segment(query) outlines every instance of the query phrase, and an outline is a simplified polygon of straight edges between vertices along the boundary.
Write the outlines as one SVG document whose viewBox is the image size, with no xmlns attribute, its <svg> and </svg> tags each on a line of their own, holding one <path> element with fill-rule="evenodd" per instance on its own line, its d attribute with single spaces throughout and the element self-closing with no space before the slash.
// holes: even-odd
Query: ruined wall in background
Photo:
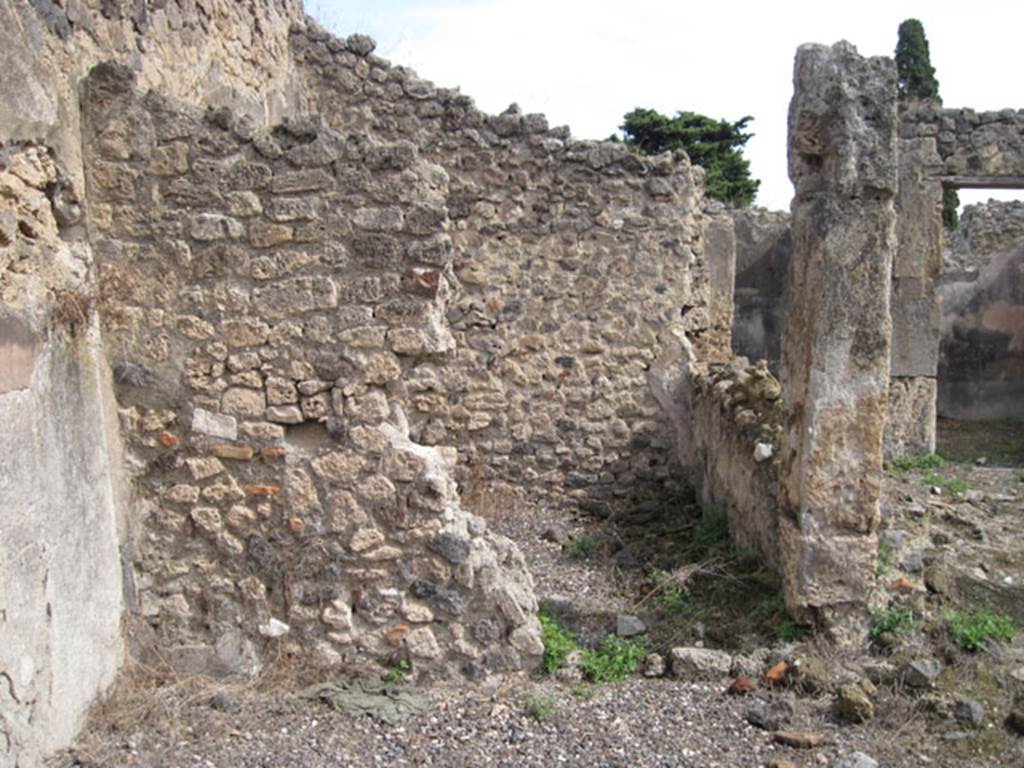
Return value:
<svg viewBox="0 0 1024 768">
<path fill-rule="evenodd" d="M 780 359 L 780 343 L 785 317 L 785 279 L 791 250 L 790 217 L 788 212 L 753 208 L 731 211 L 735 236 L 736 250 L 735 308 L 732 329 L 732 349 L 735 354 L 747 357 L 750 361 L 767 360 L 770 370 L 777 372 Z"/>
<path fill-rule="evenodd" d="M 986 205 L 966 206 L 955 240 L 946 247 L 944 269 L 938 289 L 942 304 L 942 338 L 939 362 L 938 414 L 947 418 L 977 420 L 1024 419 L 1024 247 L 1024 203 L 991 201 Z"/>
<path fill-rule="evenodd" d="M 972 187 L 1024 186 L 1024 110 L 1007 109 L 980 113 L 970 109 L 943 109 L 935 102 L 921 101 L 900 106 L 900 187 L 897 201 L 899 249 L 894 263 L 892 309 L 893 320 L 892 377 L 885 441 L 887 455 L 926 453 L 934 450 L 940 339 L 942 333 L 939 300 L 939 279 L 942 268 L 942 228 L 940 212 L 943 186 Z M 998 324 L 1013 323 L 1007 319 L 999 319 Z"/>
<path fill-rule="evenodd" d="M 452 227 L 427 243 L 421 258 L 451 258 L 454 293 L 448 312 L 457 352 L 452 363 L 420 365 L 408 384 L 413 402 L 413 434 L 424 443 L 459 445 L 465 481 L 500 478 L 535 495 L 544 493 L 592 504 L 627 495 L 654 492 L 671 475 L 670 437 L 646 384 L 647 369 L 663 345 L 668 325 L 680 321 L 697 343 L 713 349 L 708 308 L 710 281 L 703 255 L 700 178 L 682 156 L 638 157 L 619 145 L 572 141 L 564 128 L 550 129 L 542 115 L 522 115 L 514 108 L 499 116 L 486 116 L 458 91 L 439 88 L 373 55 L 367 39 L 351 37 L 346 48 L 312 26 L 293 35 L 294 52 L 327 121 L 338 132 L 366 131 L 411 148 L 444 169 L 449 182 L 448 209 Z M 386 229 L 358 246 L 401 258 L 405 250 Z"/>
</svg>

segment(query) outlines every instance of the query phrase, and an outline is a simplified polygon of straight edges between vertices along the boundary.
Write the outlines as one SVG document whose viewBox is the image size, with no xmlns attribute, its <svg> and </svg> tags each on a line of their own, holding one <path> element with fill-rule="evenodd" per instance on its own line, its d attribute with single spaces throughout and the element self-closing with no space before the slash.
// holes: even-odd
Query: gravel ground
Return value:
<svg viewBox="0 0 1024 768">
<path fill-rule="evenodd" d="M 798 713 L 789 727 L 810 726 L 833 743 L 808 752 L 772 744 L 771 735 L 746 723 L 744 712 L 754 701 L 726 696 L 720 684 L 639 679 L 593 689 L 591 698 L 576 697 L 565 685 L 510 679 L 492 693 L 441 688 L 431 692 L 434 704 L 430 714 L 411 717 L 396 725 L 383 724 L 367 716 L 355 717 L 296 697 L 248 694 L 230 698 L 227 710 L 222 696 L 215 709 L 207 702 L 196 702 L 184 711 L 177 727 L 124 734 L 119 742 L 109 733 L 101 751 L 94 744 L 95 765 L 119 764 L 141 768 L 188 768 L 364 766 L 619 766 L 712 768 L 765 766 L 772 759 L 790 760 L 801 766 L 829 766 L 858 749 L 871 753 L 885 765 L 944 765 L 918 753 L 882 746 L 867 729 L 834 726 L 821 718 L 828 702 L 798 701 Z M 84 747 L 78 756 L 89 765 Z"/>
</svg>

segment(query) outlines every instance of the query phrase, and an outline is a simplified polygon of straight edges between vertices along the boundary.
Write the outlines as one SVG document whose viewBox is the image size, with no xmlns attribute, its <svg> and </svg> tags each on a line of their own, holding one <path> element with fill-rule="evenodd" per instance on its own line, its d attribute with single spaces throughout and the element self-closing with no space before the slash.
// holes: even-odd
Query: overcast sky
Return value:
<svg viewBox="0 0 1024 768">
<path fill-rule="evenodd" d="M 913 16 L 924 23 L 945 106 L 984 109 L 1024 106 L 1024 83 L 1020 41 L 1024 25 L 1024 3 L 984 0 L 961 2 L 902 0 L 845 2 L 667 1 L 606 3 L 575 0 L 306 0 L 307 10 L 338 36 L 363 31 L 378 40 L 377 53 L 445 87 L 460 86 L 483 110 L 497 114 L 514 101 L 526 112 L 544 112 L 552 125 L 568 124 L 577 138 L 605 138 L 618 128 L 625 113 L 641 105 L 670 115 L 683 109 L 733 121 L 750 114 L 754 119 L 747 128 L 756 134 L 744 151 L 762 185 L 756 204 L 772 208 L 788 208 L 792 194 L 786 167 L 786 112 L 792 92 L 792 62 L 797 45 L 806 42 L 832 43 L 846 38 L 864 55 L 893 55 L 899 22 Z M 961 194 L 968 201 L 998 195 L 984 191 Z"/>
</svg>

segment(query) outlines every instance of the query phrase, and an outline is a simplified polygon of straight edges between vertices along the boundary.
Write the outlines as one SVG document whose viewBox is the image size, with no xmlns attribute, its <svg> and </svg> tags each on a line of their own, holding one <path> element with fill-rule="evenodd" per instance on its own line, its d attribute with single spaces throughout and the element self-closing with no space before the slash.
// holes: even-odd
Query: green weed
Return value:
<svg viewBox="0 0 1024 768">
<path fill-rule="evenodd" d="M 784 597 L 780 594 L 772 594 L 754 606 L 749 615 L 749 620 L 753 625 L 761 627 L 770 627 L 772 633 L 779 641 L 795 641 L 804 639 L 808 635 L 808 630 L 792 621 L 787 613 Z"/>
<path fill-rule="evenodd" d="M 642 642 L 621 638 L 615 635 L 608 635 L 593 649 L 583 649 L 581 663 L 582 672 L 588 682 L 597 683 L 620 681 L 635 671 L 640 661 L 646 654 L 646 647 Z M 542 605 L 538 615 L 542 630 L 541 635 L 544 651 L 540 667 L 546 674 L 553 674 L 563 667 L 569 655 L 581 648 L 572 632 L 561 626 L 551 613 L 549 606 Z"/>
<path fill-rule="evenodd" d="M 615 635 L 607 635 L 601 640 L 596 649 L 584 649 L 581 666 L 585 678 L 592 683 L 616 682 L 624 679 L 635 672 L 640 661 L 647 653 L 646 647 L 642 642 L 621 638 Z"/>
<path fill-rule="evenodd" d="M 774 632 L 775 637 L 780 641 L 787 642 L 798 642 L 806 639 L 810 632 L 809 628 L 797 624 L 791 620 L 787 620 L 775 627 Z"/>
<path fill-rule="evenodd" d="M 528 715 L 539 721 L 549 720 L 554 715 L 556 710 L 554 698 L 546 694 L 536 694 L 531 692 L 526 694 L 524 698 L 525 708 Z"/>
<path fill-rule="evenodd" d="M 578 650 L 579 646 L 572 632 L 562 627 L 551 613 L 549 607 L 542 604 L 538 614 L 538 618 L 542 627 L 541 637 L 544 648 L 544 652 L 541 663 L 542 670 L 548 674 L 554 674 L 563 666 L 567 657 L 573 652 Z"/>
<path fill-rule="evenodd" d="M 596 555 L 600 549 L 600 545 L 598 541 L 592 537 L 587 535 L 581 535 L 581 536 L 571 539 L 562 546 L 569 556 L 574 559 L 581 560 L 589 559 Z"/>
<path fill-rule="evenodd" d="M 387 670 L 383 677 L 384 682 L 392 683 L 396 681 L 400 678 L 410 673 L 412 668 L 409 660 L 402 659 Z"/>
<path fill-rule="evenodd" d="M 869 634 L 872 639 L 876 639 L 886 633 L 900 638 L 905 635 L 915 627 L 917 623 L 910 610 L 893 607 L 872 612 L 872 619 Z"/>
<path fill-rule="evenodd" d="M 891 459 L 889 463 L 889 468 L 898 472 L 915 471 L 921 471 L 940 468 L 946 465 L 947 461 L 940 455 L 936 453 L 913 456 L 901 456 Z"/>
<path fill-rule="evenodd" d="M 949 481 L 946 484 L 947 489 L 953 494 L 958 495 L 962 495 L 971 490 L 971 486 L 967 480 L 963 478 L 956 478 Z"/>
<path fill-rule="evenodd" d="M 668 614 L 683 616 L 693 612 L 694 607 L 687 594 L 676 582 L 668 572 L 655 570 L 651 574 L 651 578 L 654 583 L 653 595 L 650 599 L 651 606 Z"/>
<path fill-rule="evenodd" d="M 1007 616 L 993 613 L 983 606 L 969 611 L 949 611 L 944 616 L 947 629 L 953 639 L 962 650 L 973 653 L 983 649 L 991 641 L 1008 641 L 1012 639 L 1016 630 L 1013 621 Z"/>
</svg>

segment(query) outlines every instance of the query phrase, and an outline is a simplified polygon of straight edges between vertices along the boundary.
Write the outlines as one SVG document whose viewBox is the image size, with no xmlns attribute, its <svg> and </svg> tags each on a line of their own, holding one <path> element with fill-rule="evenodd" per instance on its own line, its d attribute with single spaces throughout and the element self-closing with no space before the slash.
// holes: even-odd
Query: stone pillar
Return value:
<svg viewBox="0 0 1024 768">
<path fill-rule="evenodd" d="M 891 382 L 884 444 L 886 456 L 929 453 L 935 450 L 936 382 L 940 339 L 940 311 L 936 283 L 941 270 L 943 229 L 941 217 L 942 189 L 936 178 L 941 172 L 942 162 L 937 150 L 937 131 L 921 130 L 925 123 L 916 118 L 901 122 L 899 148 L 899 186 L 896 200 L 897 218 L 897 252 L 894 260 L 891 305 L 893 328 L 891 360 Z M 929 104 L 911 104 L 915 117 Z"/>
<path fill-rule="evenodd" d="M 785 425 L 779 482 L 781 515 L 779 530 L 781 568 L 788 610 L 797 618 L 814 622 L 840 643 L 861 640 L 867 627 L 866 602 L 874 582 L 891 334 L 889 310 L 891 272 L 895 243 L 894 197 L 897 183 L 896 69 L 889 58 L 862 58 L 850 43 L 841 42 L 832 47 L 805 45 L 798 50 L 794 73 L 795 91 L 789 114 L 789 166 L 796 193 L 792 206 L 793 251 L 789 269 L 789 311 L 783 336 L 781 369 Z"/>
</svg>

